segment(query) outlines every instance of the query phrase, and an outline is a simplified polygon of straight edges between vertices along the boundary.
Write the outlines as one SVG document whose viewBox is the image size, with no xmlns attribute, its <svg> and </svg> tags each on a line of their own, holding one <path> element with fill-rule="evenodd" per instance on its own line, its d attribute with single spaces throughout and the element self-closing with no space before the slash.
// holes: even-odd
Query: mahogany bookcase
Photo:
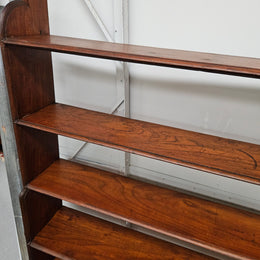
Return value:
<svg viewBox="0 0 260 260">
<path fill-rule="evenodd" d="M 22 180 L 24 188 L 20 197 L 25 232 L 30 258 L 36 260 L 47 259 L 211 259 L 211 257 L 97 218 L 63 206 L 62 200 L 100 212 L 180 240 L 228 257 L 239 259 L 260 259 L 260 218 L 259 213 L 188 194 L 79 164 L 59 158 L 58 143 L 58 135 L 69 137 L 160 160 L 259 185 L 260 181 L 260 146 L 258 145 L 126 118 L 56 103 L 55 101 L 51 52 L 58 52 L 92 57 L 153 65 L 255 78 L 260 78 L 260 59 L 156 48 L 79 39 L 49 35 L 47 0 L 16 0 L 7 5 L 1 14 L 1 48 L 6 77 Z"/>
</svg>

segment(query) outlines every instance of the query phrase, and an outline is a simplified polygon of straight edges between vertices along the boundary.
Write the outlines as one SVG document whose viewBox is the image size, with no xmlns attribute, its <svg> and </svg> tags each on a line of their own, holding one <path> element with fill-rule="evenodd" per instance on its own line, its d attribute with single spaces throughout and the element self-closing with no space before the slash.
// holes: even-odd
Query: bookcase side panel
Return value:
<svg viewBox="0 0 260 260">
<path fill-rule="evenodd" d="M 13 123 L 22 182 L 24 187 L 59 157 L 58 144 L 58 139 L 56 135 L 34 130 L 24 127 L 17 126 L 15 122 L 17 119 L 41 109 L 46 106 L 55 102 L 51 53 L 50 51 L 44 51 L 14 46 L 8 46 L 1 42 L 1 48 L 5 73 L 12 118 Z M 20 1 L 12 1 L 5 7 L 1 15 L 0 22 L 0 38 L 3 39 L 7 37 L 27 35 L 36 35 L 49 34 L 47 0 L 32 0 Z M 22 215 L 27 245 L 30 244 L 31 239 L 39 232 L 61 206 L 61 200 L 38 194 L 29 192 L 25 190 L 20 197 L 20 203 L 22 210 Z M 53 257 L 28 247 L 30 259 L 35 260 L 51 260 Z"/>
<path fill-rule="evenodd" d="M 8 91 L 11 109 L 12 118 L 14 123 L 17 119 L 41 109 L 55 102 L 53 75 L 51 52 L 15 46 L 7 46 L 2 43 L 2 51 Z M 59 156 L 58 145 L 58 139 L 56 135 L 46 133 L 37 131 L 32 131 L 26 128 L 19 127 L 14 124 L 14 128 L 23 184 L 25 185 L 44 170 Z M 47 33 L 49 32 L 47 3 L 46 1 L 33 0 L 25 2 L 19 1 L 15 1 L 6 6 L 5 11 L 2 17 L 2 37 L 15 35 L 25 33 L 26 35 Z"/>
</svg>

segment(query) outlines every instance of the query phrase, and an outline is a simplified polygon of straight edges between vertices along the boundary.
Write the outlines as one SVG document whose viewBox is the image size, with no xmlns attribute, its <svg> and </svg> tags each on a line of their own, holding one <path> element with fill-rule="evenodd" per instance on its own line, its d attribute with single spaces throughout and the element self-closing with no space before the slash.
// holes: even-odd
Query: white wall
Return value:
<svg viewBox="0 0 260 260">
<path fill-rule="evenodd" d="M 11 1 L 5 0 L 0 0 L 0 6 L 4 6 L 9 2 Z"/>
<path fill-rule="evenodd" d="M 260 143 L 260 80 L 173 69 L 133 64 L 129 64 L 131 84 L 131 117 L 144 120 L 250 142 Z M 217 1 L 200 0 L 196 1 L 180 0 L 129 0 L 129 41 L 133 44 L 245 56 L 256 57 L 260 58 L 260 34 L 258 33 L 260 21 L 260 1 L 255 0 L 245 1 L 241 0 Z M 122 91 L 116 87 L 115 71 L 115 62 L 90 58 L 59 54 L 53 54 L 56 97 L 57 101 L 77 106 L 109 113 L 121 97 Z M 131 174 L 148 178 L 182 188 L 249 207 L 260 209 L 260 188 L 249 184 L 194 170 L 172 165 L 138 156 L 131 156 Z M 52 34 L 100 40 L 105 40 L 83 0 L 72 1 L 64 0 L 49 0 L 50 25 Z M 124 171 L 123 152 L 89 144 L 75 158 L 79 160 L 102 165 L 115 170 Z M 94 5 L 112 36 L 114 35 L 114 0 L 92 0 Z M 83 144 L 82 142 L 60 137 L 60 148 L 62 157 L 71 158 Z M 122 107 L 117 114 L 123 114 Z"/>
</svg>

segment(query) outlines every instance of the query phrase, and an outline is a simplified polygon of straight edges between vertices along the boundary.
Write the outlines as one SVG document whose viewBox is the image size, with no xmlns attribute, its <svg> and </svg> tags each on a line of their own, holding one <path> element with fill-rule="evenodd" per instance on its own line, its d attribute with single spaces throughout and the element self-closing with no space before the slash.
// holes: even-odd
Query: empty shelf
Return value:
<svg viewBox="0 0 260 260">
<path fill-rule="evenodd" d="M 12 37 L 4 39 L 3 42 L 8 45 L 12 45 L 30 47 L 65 53 L 82 55 L 110 59 L 141 63 L 155 65 L 194 70 L 198 70 L 210 72 L 260 78 L 260 59 L 214 54 L 189 51 L 176 50 L 132 45 L 89 40 L 58 36 L 40 35 L 34 35 L 36 36 Z"/>
<path fill-rule="evenodd" d="M 16 122 L 18 124 L 69 137 L 117 149 L 184 166 L 232 178 L 257 184 L 260 184 L 260 146 L 252 144 L 198 133 L 141 121 L 78 108 L 60 104 L 54 104 L 46 107 L 35 113 L 24 117 Z"/>
<path fill-rule="evenodd" d="M 39 233 L 34 239 L 31 244 L 32 247 L 59 258 L 69 260 L 84 260 L 93 259 L 97 260 L 120 259 L 124 260 L 143 259 L 159 260 L 188 259 L 213 259 L 210 257 L 204 256 L 198 253 L 192 251 L 160 240 L 123 227 L 98 219 L 68 208 L 62 207 L 51 220 Z"/>
<path fill-rule="evenodd" d="M 164 234 L 231 257 L 242 259 L 243 257 L 253 259 L 260 259 L 260 228 L 259 223 L 260 219 L 260 215 L 220 204 L 168 189 L 163 188 L 90 167 L 71 162 L 64 160 L 58 160 L 47 169 L 28 185 L 29 189 L 67 201 L 91 209 L 101 212 Z"/>
</svg>

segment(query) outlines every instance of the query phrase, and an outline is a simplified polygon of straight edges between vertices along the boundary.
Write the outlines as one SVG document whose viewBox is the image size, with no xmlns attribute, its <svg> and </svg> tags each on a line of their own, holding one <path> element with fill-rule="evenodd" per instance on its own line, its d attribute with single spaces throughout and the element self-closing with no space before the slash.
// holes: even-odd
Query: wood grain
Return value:
<svg viewBox="0 0 260 260">
<path fill-rule="evenodd" d="M 32 113 L 47 105 L 54 103 L 55 99 L 52 66 L 51 53 L 46 51 L 11 46 L 3 48 L 3 62 L 4 60 L 9 95 L 10 99 L 12 115 L 14 120 L 30 113 Z"/>
<path fill-rule="evenodd" d="M 14 46 L 5 46 L 2 42 L 1 47 L 2 52 L 12 116 L 13 120 L 34 112 L 46 106 L 55 102 L 52 66 L 51 53 L 47 51 L 25 48 Z M 14 127 L 23 184 L 27 184 L 32 179 L 49 166 L 52 162 L 58 158 L 58 140 L 56 135 L 22 128 L 15 125 Z M 47 0 L 36 0 L 28 1 L 15 1 L 11 2 L 5 7 L 1 16 L 2 26 L 1 37 L 37 34 L 48 34 L 49 30 L 47 4 Z"/>
<path fill-rule="evenodd" d="M 15 120 L 20 117 L 38 110 L 55 102 L 53 82 L 51 52 L 15 46 L 6 46 L 1 40 L 1 48 L 11 109 L 12 119 Z M 26 184 L 50 165 L 55 160 L 58 158 L 58 141 L 56 135 L 31 129 L 26 129 L 15 125 L 14 128 L 22 180 L 23 184 Z M 0 39 L 22 35 L 37 35 L 49 34 L 49 28 L 47 4 L 47 0 L 26 0 L 24 1 L 12 1 L 4 8 L 1 14 L 0 29 Z M 21 198 L 22 213 L 27 244 L 35 236 L 50 219 L 61 205 L 60 200 L 30 191 L 24 191 Z M 29 249 L 30 260 L 51 260 L 54 256 L 47 255 L 39 251 Z"/>
<path fill-rule="evenodd" d="M 41 35 L 29 36 L 13 37 L 4 39 L 3 42 L 8 45 L 24 46 L 66 53 L 102 58 L 118 60 L 148 64 L 153 65 L 163 66 L 193 70 L 198 70 L 216 73 L 221 73 L 225 74 L 259 78 L 260 76 L 260 59 L 206 53 L 187 51 L 167 49 L 133 45 L 122 44 L 72 38 L 68 37 Z"/>
<path fill-rule="evenodd" d="M 36 237 L 31 244 L 32 247 L 39 249 L 62 259 L 70 260 L 86 260 L 90 259 L 97 260 L 120 259 L 124 260 L 143 259 L 159 260 L 190 259 L 213 259 L 208 257 L 157 239 L 148 236 L 132 230 L 107 222 L 67 208 L 63 207 L 56 214 L 53 218 Z"/>
<path fill-rule="evenodd" d="M 45 52 L 40 50 L 36 50 L 18 47 L 10 47 L 12 48 L 3 47 L 2 49 L 8 89 L 9 99 L 11 107 L 12 119 L 15 120 L 20 117 L 36 111 L 50 104 L 54 103 L 55 99 L 54 94 L 51 56 L 50 52 Z M 53 161 L 57 159 L 59 155 L 58 148 L 58 139 L 56 135 L 33 130 L 26 129 L 15 125 L 14 128 L 21 172 L 23 184 L 27 184 L 31 180 L 50 165 Z"/>
<path fill-rule="evenodd" d="M 37 250 L 30 248 L 30 259 L 34 260 L 59 258 L 64 259 L 86 259 L 86 255 L 93 260 L 93 255 L 98 259 L 133 259 L 174 259 L 203 259 L 203 256 L 118 226 L 94 219 L 78 212 L 65 209 L 59 210 L 53 219 L 51 218 L 61 206 L 61 198 L 94 209 L 163 233 L 231 257 L 259 259 L 259 215 L 236 209 L 190 196 L 101 171 L 60 160 L 54 162 L 58 157 L 57 133 L 63 135 L 185 166 L 257 184 L 260 180 L 258 163 L 260 159 L 259 146 L 144 122 L 61 105 L 55 105 L 52 69 L 51 51 L 170 67 L 249 77 L 260 78 L 260 59 L 163 49 L 130 45 L 126 45 L 54 36 L 49 36 L 47 0 L 12 1 L 4 8 L 0 23 L 1 47 L 13 120 L 17 121 L 14 127 L 23 181 L 24 185 L 33 180 L 26 190 L 22 193 L 21 200 L 26 239 L 28 243 L 38 234 L 31 245 Z"/>
<path fill-rule="evenodd" d="M 24 189 L 20 196 L 20 201 L 23 217 L 23 221 L 25 229 L 25 235 L 28 242 L 32 240 L 39 231 L 46 225 L 56 212 L 60 207 L 61 209 L 62 204 L 61 200 L 53 197 L 47 196 L 43 194 L 32 191 L 33 190 Z"/>
<path fill-rule="evenodd" d="M 58 141 L 57 135 L 50 133 L 37 130 L 30 128 L 26 128 L 16 125 L 15 124 L 14 128 L 16 139 L 16 143 L 17 147 L 22 179 L 24 185 L 28 184 L 31 180 L 37 176 L 44 170 L 48 167 L 56 160 L 59 158 Z"/>
<path fill-rule="evenodd" d="M 24 228 L 24 231 L 27 243 L 29 243 L 35 236 L 50 220 L 56 212 L 61 206 L 62 202 L 59 199 L 48 196 L 29 190 L 23 190 L 20 197 L 20 201 L 22 212 Z M 28 247 L 28 251 L 30 260 L 52 260 L 53 256 L 44 253 L 38 250 Z"/>
<path fill-rule="evenodd" d="M 51 56 L 50 52 L 49 52 L 18 47 L 2 47 L 3 57 L 8 89 L 9 99 L 11 107 L 12 119 L 15 120 L 20 117 L 36 111 L 50 104 L 54 103 L 55 99 L 54 93 Z M 58 149 L 58 139 L 56 135 L 51 134 L 38 131 L 33 131 L 19 127 L 14 126 L 17 147 L 23 184 L 27 184 L 32 178 L 36 176 L 51 164 L 55 160 L 57 159 L 59 154 Z"/>
<path fill-rule="evenodd" d="M 29 48 L 23 48 L 15 46 L 7 46 L 1 41 L 1 49 L 2 51 L 6 77 L 13 119 L 16 119 L 22 116 L 37 110 L 45 106 L 54 102 L 54 95 L 52 66 L 51 53 L 47 51 L 37 50 Z M 1 35 L 1 40 L 7 37 L 11 37 L 25 35 L 49 34 L 49 26 L 48 17 L 47 0 L 26 0 L 24 1 L 19 0 L 8 3 L 1 13 L 0 29 Z"/>
<path fill-rule="evenodd" d="M 8 37 L 31 35 L 40 35 L 49 34 L 49 28 L 48 13 L 47 0 L 15 0 L 7 4 L 1 12 L 0 23 L 0 35 L 1 39 Z"/>
<path fill-rule="evenodd" d="M 260 184 L 260 146 L 252 144 L 198 133 L 160 125 L 121 117 L 60 104 L 54 104 L 44 108 L 36 113 L 26 116 L 16 122 L 17 124 L 34 128 L 57 134 L 106 146 L 164 161 L 236 179 L 253 183 Z"/>
<path fill-rule="evenodd" d="M 38 177 L 29 184 L 27 188 L 95 210 L 145 227 L 222 254 L 240 259 L 260 259 L 260 215 L 237 209 L 202 199 L 189 195 L 131 179 L 115 174 L 63 160 L 58 160 Z"/>
</svg>

